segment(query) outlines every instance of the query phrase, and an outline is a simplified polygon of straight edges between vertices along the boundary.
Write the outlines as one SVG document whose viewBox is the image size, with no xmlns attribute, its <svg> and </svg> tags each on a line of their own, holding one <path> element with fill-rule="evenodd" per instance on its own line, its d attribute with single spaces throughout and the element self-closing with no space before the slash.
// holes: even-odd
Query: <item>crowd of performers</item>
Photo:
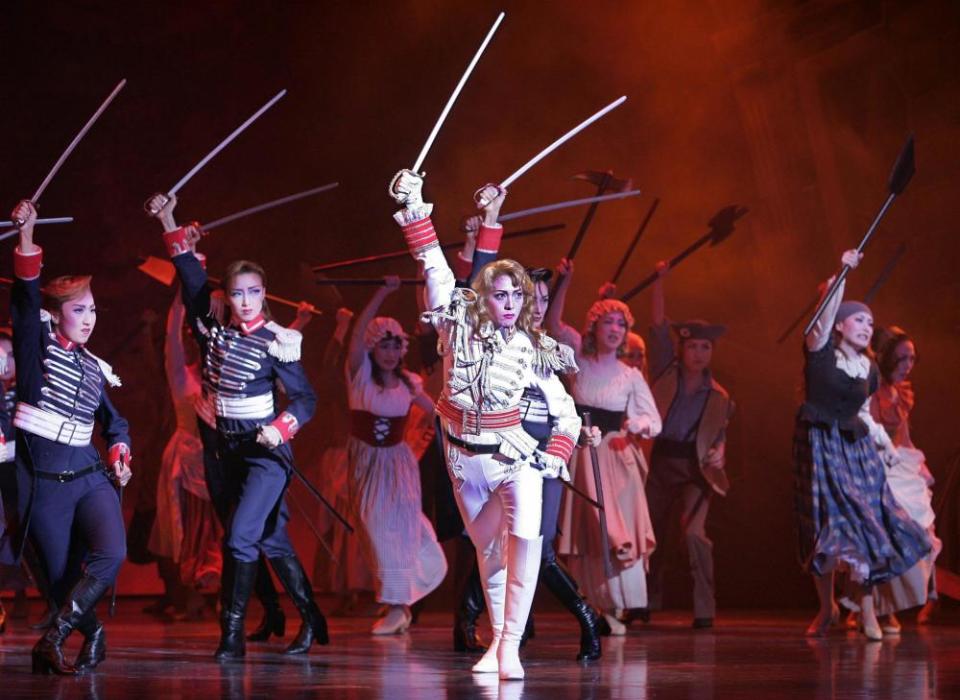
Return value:
<svg viewBox="0 0 960 700">
<path fill-rule="evenodd" d="M 633 331 L 634 315 L 606 284 L 580 324 L 563 316 L 575 265 L 564 258 L 554 272 L 498 257 L 504 189 L 490 184 L 478 192 L 480 214 L 466 222 L 466 243 L 450 264 L 438 243 L 420 175 L 404 169 L 390 182 L 396 221 L 425 282 L 418 325 L 409 334 L 396 319 L 376 315 L 384 299 L 399 288 L 399 278 L 388 276 L 359 314 L 341 308 L 323 360 L 324 391 L 316 395 L 300 361 L 304 312 L 290 328 L 273 321 L 266 298 L 267 274 L 257 263 L 240 259 L 227 266 L 218 290 L 208 281 L 197 225 L 177 226 L 174 196 L 155 195 L 146 208 L 158 220 L 181 287 L 167 314 L 164 366 L 177 424 L 163 454 L 149 546 L 167 590 L 158 608 L 174 603 L 190 618 L 218 588 L 221 632 L 216 659 L 241 659 L 247 642 L 285 636 L 286 621 L 272 577 L 278 578 L 302 618 L 299 632 L 283 653 L 300 654 L 330 642 L 325 618 L 313 598 L 315 589 L 346 595 L 371 589 L 383 612 L 370 631 L 377 636 L 407 632 L 419 605 L 451 573 L 456 592 L 452 647 L 478 656 L 473 672 L 523 679 L 519 650 L 533 634 L 531 607 L 540 580 L 580 625 L 580 661 L 600 658 L 602 635 L 623 635 L 629 623 L 663 607 L 666 538 L 678 516 L 693 584 L 693 628 L 710 628 L 716 615 L 713 556 L 706 526 L 712 498 L 727 495 L 726 434 L 735 403 L 712 374 L 712 356 L 726 328 L 700 320 L 670 324 L 666 311 L 667 264 L 658 265 L 647 341 Z M 106 657 L 106 635 L 95 608 L 113 584 L 127 552 L 121 491 L 132 475 L 128 425 L 108 396 L 121 383 L 109 365 L 86 348 L 97 319 L 90 277 L 58 277 L 41 286 L 42 250 L 34 241 L 35 206 L 24 199 L 12 213 L 22 223 L 15 252 L 10 329 L 0 332 L 3 389 L 0 482 L 7 525 L 0 543 L 0 587 L 16 591 L 14 612 L 22 611 L 27 584 L 38 585 L 52 611 L 33 651 L 33 672 L 71 675 L 94 668 Z M 892 326 L 875 333 L 869 307 L 842 298 L 843 284 L 804 342 L 804 401 L 797 415 L 794 449 L 800 558 L 815 583 L 821 609 L 806 633 L 821 636 L 840 620 L 837 599 L 855 613 L 849 621 L 871 640 L 900 632 L 895 612 L 922 605 L 921 621 L 929 619 L 937 593 L 935 560 L 942 546 L 934 531 L 930 473 L 908 430 L 916 349 L 907 332 Z M 288 487 L 297 474 L 291 443 L 318 408 L 327 420 L 320 470 L 322 494 L 357 527 L 354 537 L 324 512 L 315 527 L 335 561 L 321 553 L 312 583 L 288 537 Z M 255 593 L 265 617 L 252 634 L 244 632 L 248 602 Z M 420 375 L 405 369 L 404 357 L 414 335 L 422 356 Z M 64 656 L 64 642 L 76 630 L 84 641 L 73 661 Z M 97 424 L 108 449 L 105 458 L 90 443 Z M 855 269 L 862 256 L 850 250 L 841 261 Z M 490 636 L 477 631 L 484 610 L 490 622 Z M 455 541 L 449 566 L 440 542 Z M 956 574 L 941 573 L 954 591 Z"/>
</svg>

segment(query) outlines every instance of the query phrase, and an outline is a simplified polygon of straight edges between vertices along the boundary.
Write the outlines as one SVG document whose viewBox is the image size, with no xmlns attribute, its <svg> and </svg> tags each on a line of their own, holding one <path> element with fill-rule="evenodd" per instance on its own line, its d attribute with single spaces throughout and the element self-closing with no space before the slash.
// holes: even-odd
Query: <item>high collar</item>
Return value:
<svg viewBox="0 0 960 700">
<path fill-rule="evenodd" d="M 233 325 L 241 330 L 244 335 L 249 335 L 261 328 L 266 324 L 266 320 L 261 312 L 256 318 L 249 322 L 237 322 L 234 320 Z"/>
<path fill-rule="evenodd" d="M 61 348 L 68 351 L 71 351 L 81 346 L 80 345 L 68 339 L 59 333 L 58 329 L 54 334 L 57 341 Z"/>
</svg>

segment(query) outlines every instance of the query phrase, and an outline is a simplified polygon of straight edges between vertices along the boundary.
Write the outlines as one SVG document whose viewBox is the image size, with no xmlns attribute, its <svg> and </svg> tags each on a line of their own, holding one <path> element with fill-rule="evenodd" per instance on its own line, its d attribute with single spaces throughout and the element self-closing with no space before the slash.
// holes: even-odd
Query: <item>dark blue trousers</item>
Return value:
<svg viewBox="0 0 960 700">
<path fill-rule="evenodd" d="M 290 478 L 289 464 L 293 462 L 289 445 L 283 445 L 273 451 L 248 440 L 240 443 L 222 441 L 220 452 L 230 502 L 233 506 L 227 529 L 226 546 L 227 553 L 238 561 L 255 563 L 262 553 L 269 559 L 296 555 L 287 533 L 289 514 L 284 497 Z"/>
<path fill-rule="evenodd" d="M 67 483 L 38 479 L 34 483 L 33 501 L 30 512 L 29 535 L 46 569 L 51 587 L 51 594 L 58 606 L 64 603 L 67 595 L 85 568 L 86 574 L 108 584 L 112 584 L 126 555 L 126 534 L 116 487 L 101 470 Z"/>
<path fill-rule="evenodd" d="M 553 563 L 556 559 L 554 544 L 558 531 L 558 521 L 563 491 L 563 487 L 560 478 L 543 479 L 541 527 L 541 534 L 543 538 L 541 560 L 548 564 Z"/>
</svg>

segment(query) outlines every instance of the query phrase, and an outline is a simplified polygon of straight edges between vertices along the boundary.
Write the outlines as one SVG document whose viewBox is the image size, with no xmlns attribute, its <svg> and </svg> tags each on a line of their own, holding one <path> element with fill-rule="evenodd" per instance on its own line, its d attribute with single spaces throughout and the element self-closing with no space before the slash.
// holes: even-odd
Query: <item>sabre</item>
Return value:
<svg viewBox="0 0 960 700">
<path fill-rule="evenodd" d="M 727 239 L 735 230 L 735 222 L 748 212 L 747 208 L 736 205 L 729 205 L 716 213 L 709 223 L 710 231 L 702 236 L 670 260 L 668 264 L 669 269 L 673 269 L 681 262 L 702 247 L 708 244 L 715 246 Z M 622 301 L 626 302 L 654 282 L 660 274 L 654 271 L 621 297 Z"/>
<path fill-rule="evenodd" d="M 208 232 L 218 227 L 236 220 L 302 199 L 323 192 L 331 190 L 339 186 L 339 182 L 334 182 L 329 184 L 287 196 L 245 209 L 235 213 L 215 220 L 209 223 L 200 225 L 203 232 Z"/>
<path fill-rule="evenodd" d="M 856 249 L 858 253 L 862 252 L 874 234 L 880 222 L 894 201 L 905 189 L 915 172 L 914 149 L 914 137 L 911 133 L 901 151 L 892 169 L 888 182 L 888 196 Z M 840 285 L 846 278 L 851 268 L 845 264 L 823 298 L 804 330 L 804 338 L 809 334 L 836 292 Z"/>
<path fill-rule="evenodd" d="M 167 192 L 168 196 L 173 196 L 201 169 L 213 158 L 263 114 L 285 95 L 287 91 L 284 89 L 279 92 L 222 141 L 202 159 Z"/>
<path fill-rule="evenodd" d="M 622 273 L 628 260 L 632 254 L 641 237 L 645 231 L 653 215 L 659 204 L 659 198 L 655 198 L 643 221 L 637 231 L 634 237 L 623 256 L 610 282 L 615 284 Z"/>
<path fill-rule="evenodd" d="M 352 286 L 383 286 L 385 283 L 383 278 L 346 278 L 342 279 L 319 279 L 315 281 L 319 285 Z M 421 285 L 425 284 L 425 280 L 418 278 L 401 278 L 399 281 L 401 285 Z"/>
<path fill-rule="evenodd" d="M 292 490 L 288 490 L 287 495 L 293 503 L 298 512 L 302 515 L 308 526 L 317 539 L 327 552 L 333 562 L 339 564 L 338 560 L 334 553 L 314 524 L 303 506 L 293 493 Z"/>
<path fill-rule="evenodd" d="M 119 575 L 118 573 L 112 587 L 111 596 L 108 614 L 110 618 L 115 617 L 117 592 L 117 586 Z M 119 485 L 118 490 L 118 495 L 121 514 L 122 516 L 124 486 Z"/>
<path fill-rule="evenodd" d="M 314 272 L 322 272 L 365 263 L 410 257 L 409 249 L 368 256 L 314 266 L 310 269 Z M 565 224 L 553 224 L 503 234 L 503 240 L 556 231 L 565 228 Z M 439 245 L 443 251 L 462 246 L 462 242 L 450 242 Z"/>
<path fill-rule="evenodd" d="M 598 516 L 599 520 L 604 571 L 607 579 L 613 578 L 615 574 L 610 555 L 610 548 L 603 493 L 598 453 L 596 448 L 592 444 L 588 447 L 590 456 L 596 492 L 596 500 L 599 511 Z M 589 432 L 592 427 L 592 420 L 589 410 L 582 413 L 583 424 Z"/>
<path fill-rule="evenodd" d="M 308 489 L 327 509 L 347 530 L 350 534 L 354 534 L 355 530 L 349 523 L 323 496 L 319 491 L 296 467 L 291 464 L 292 471 Z"/>
<path fill-rule="evenodd" d="M 35 204 L 60 168 L 82 139 L 106 109 L 126 83 L 126 79 L 122 79 L 90 118 L 61 155 L 35 192 L 31 200 Z M 18 219 L 15 223 L 18 228 L 23 225 L 24 221 Z"/>
<path fill-rule="evenodd" d="M 599 510 L 604 512 L 604 508 L 595 500 L 569 482 L 564 481 L 561 479 L 560 481 L 562 485 L 573 493 L 589 503 Z"/>
<path fill-rule="evenodd" d="M 504 11 L 499 14 L 451 95 L 421 150 L 412 168 L 412 172 L 418 172 L 439 131 L 468 79 L 479 60 L 505 16 Z"/>
<path fill-rule="evenodd" d="M 499 187 L 506 188 L 519 178 L 535 165 L 552 152 L 586 128 L 626 101 L 626 96 L 622 96 L 588 118 L 559 138 L 531 159 L 515 172 L 499 183 Z M 480 207 L 486 206 L 487 202 L 480 198 L 479 194 L 483 188 L 475 192 L 475 200 Z"/>
<path fill-rule="evenodd" d="M 497 218 L 500 223 L 538 214 L 548 212 L 589 204 L 598 203 L 622 199 L 637 196 L 641 194 L 641 190 L 630 190 L 628 191 L 611 194 L 564 201 L 509 213 Z"/>
<path fill-rule="evenodd" d="M 16 234 L 20 230 L 14 224 L 22 225 L 22 222 L 2 221 L 0 226 L 13 226 L 15 227 L 0 232 L 0 241 L 4 240 Z M 73 217 L 55 217 L 51 218 L 44 218 L 35 220 L 35 225 L 50 224 L 71 223 L 74 221 Z"/>
</svg>

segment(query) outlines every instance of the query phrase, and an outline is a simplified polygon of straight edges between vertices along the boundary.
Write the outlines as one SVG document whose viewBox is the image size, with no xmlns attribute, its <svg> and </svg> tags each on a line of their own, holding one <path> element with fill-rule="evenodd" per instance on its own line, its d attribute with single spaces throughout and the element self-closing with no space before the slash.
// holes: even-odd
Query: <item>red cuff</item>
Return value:
<svg viewBox="0 0 960 700">
<path fill-rule="evenodd" d="M 278 416 L 270 425 L 277 429 L 281 435 L 283 443 L 289 442 L 299 429 L 299 424 L 297 418 L 292 414 L 285 411 Z"/>
<path fill-rule="evenodd" d="M 164 232 L 163 239 L 169 256 L 174 257 L 190 250 L 187 240 L 186 227 L 181 227 L 169 232 Z"/>
<path fill-rule="evenodd" d="M 498 252 L 504 230 L 502 225 L 493 226 L 493 227 L 482 224 L 477 235 L 477 239 L 476 248 L 485 252 L 492 253 Z"/>
<path fill-rule="evenodd" d="M 454 258 L 452 266 L 456 279 L 461 280 L 467 280 L 472 270 L 472 262 L 463 258 L 461 253 L 458 253 Z"/>
<path fill-rule="evenodd" d="M 424 219 L 402 226 L 402 230 L 407 244 L 411 252 L 414 253 L 425 248 L 438 244 L 438 239 L 430 217 L 425 217 Z"/>
<path fill-rule="evenodd" d="M 207 258 L 204 254 L 194 251 L 194 256 L 199 262 L 203 270 L 207 270 Z"/>
<path fill-rule="evenodd" d="M 20 252 L 19 245 L 14 250 L 14 273 L 17 278 L 25 280 L 33 280 L 39 277 L 42 265 L 43 253 L 42 249 L 37 245 L 37 252 L 30 254 L 24 254 Z"/>
<path fill-rule="evenodd" d="M 118 461 L 122 461 L 124 465 L 129 465 L 132 460 L 130 449 L 128 445 L 124 443 L 117 443 L 109 447 L 108 454 L 108 459 L 110 467 Z"/>
<path fill-rule="evenodd" d="M 572 455 L 575 445 L 575 441 L 571 438 L 565 435 L 559 434 L 553 434 L 549 440 L 545 452 L 547 454 L 561 458 L 565 462 L 569 461 Z"/>
</svg>

